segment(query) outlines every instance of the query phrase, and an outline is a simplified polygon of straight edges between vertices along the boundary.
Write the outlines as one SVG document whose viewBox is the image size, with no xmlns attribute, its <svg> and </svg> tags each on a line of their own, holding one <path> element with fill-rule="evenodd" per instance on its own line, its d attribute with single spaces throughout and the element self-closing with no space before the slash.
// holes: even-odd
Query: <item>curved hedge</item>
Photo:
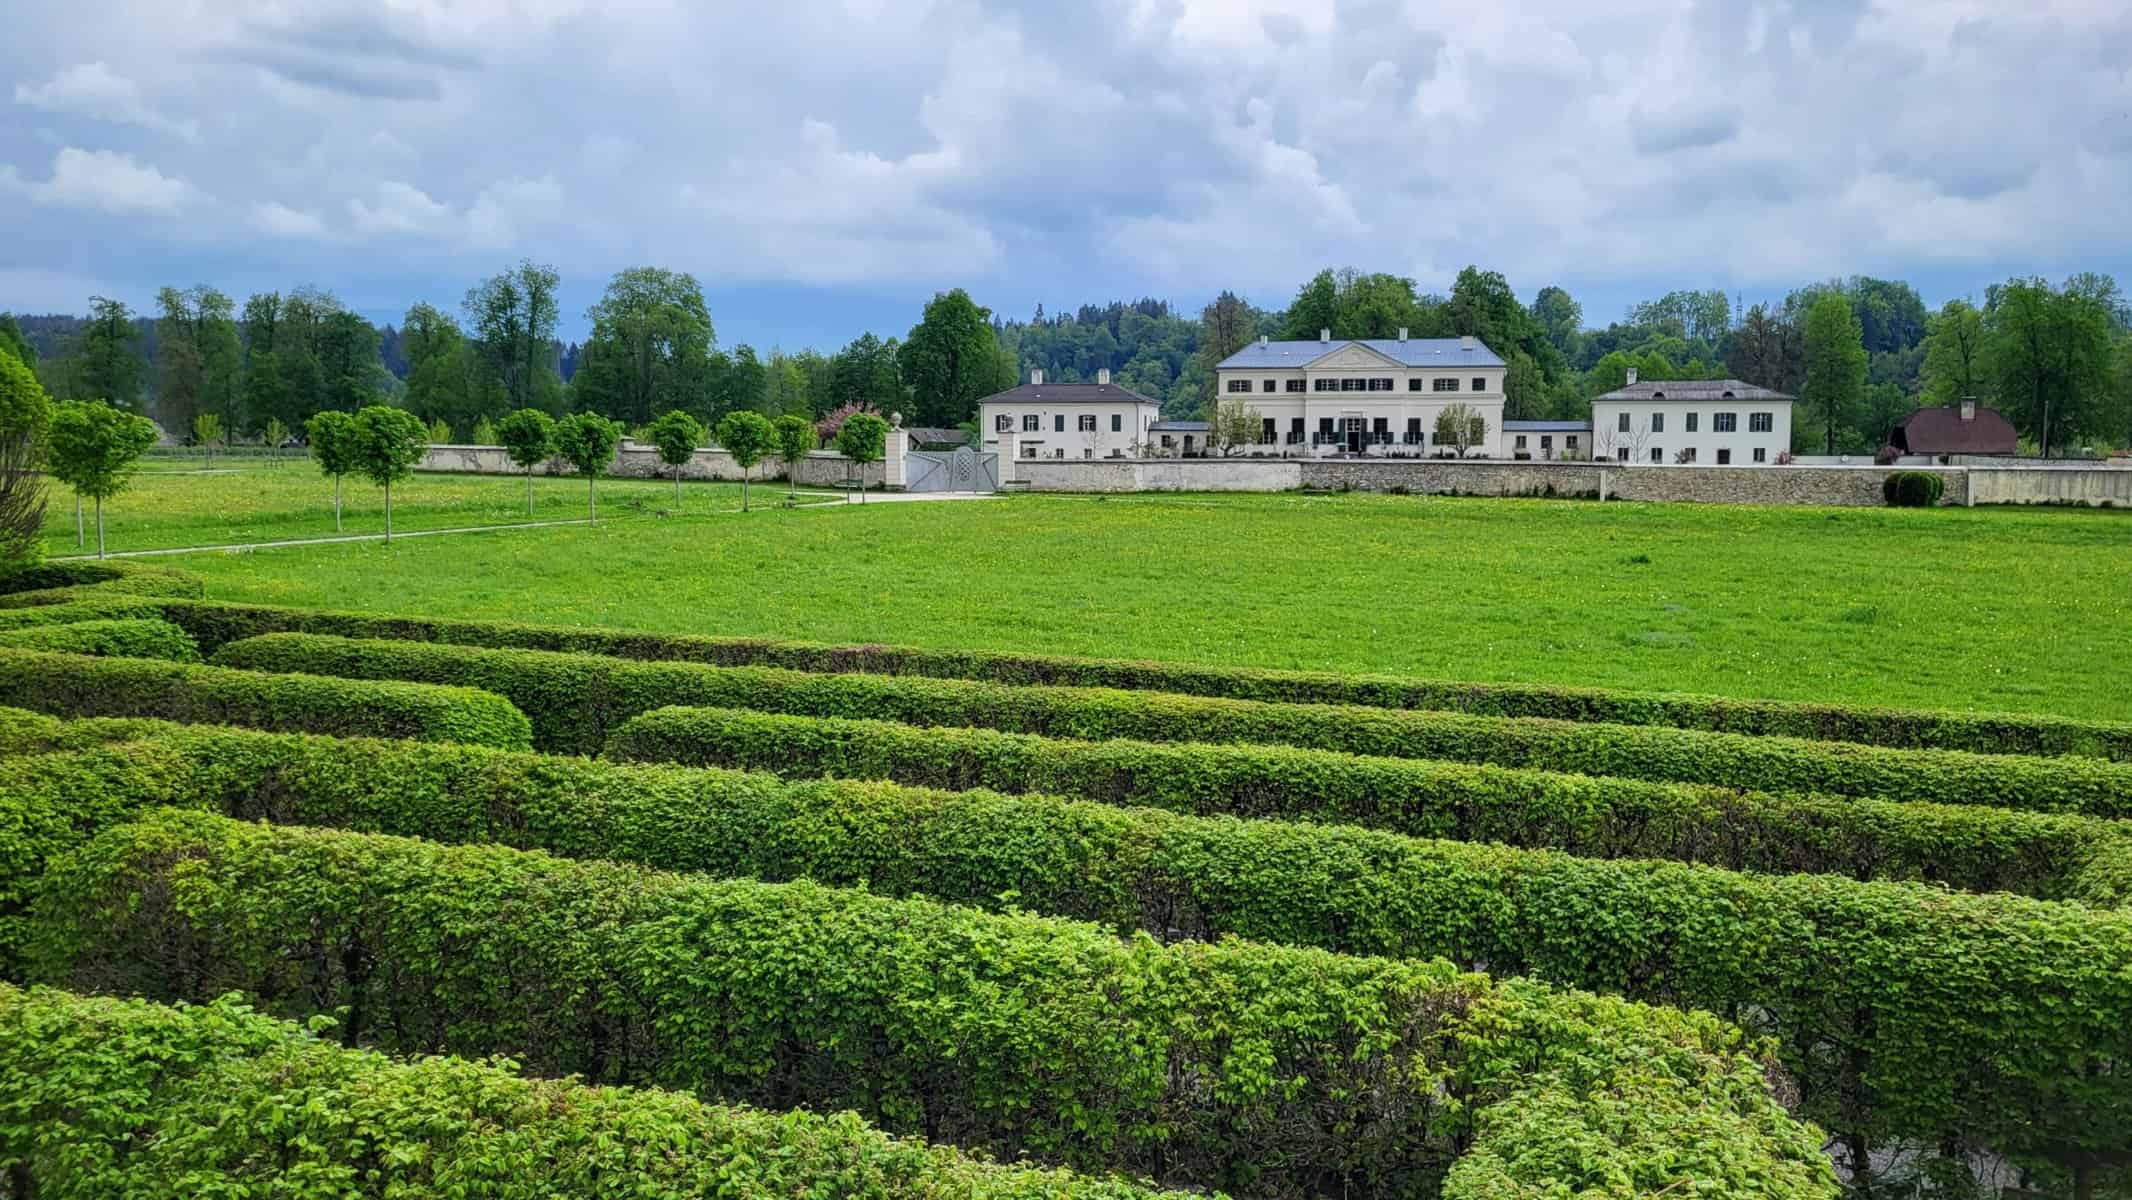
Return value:
<svg viewBox="0 0 2132 1200">
<path fill-rule="evenodd" d="M 1938 473 L 1918 471 L 1895 471 L 1883 477 L 1883 500 L 1890 507 L 1931 507 L 1938 504 L 1944 492 L 1944 480 Z"/>
<path fill-rule="evenodd" d="M 2100 818 L 1959 805 L 1772 793 L 1438 761 L 1359 756 L 1278 746 L 1091 742 L 969 728 L 925 728 L 892 722 L 795 716 L 728 709 L 667 708 L 631 719 L 609 741 L 604 754 L 617 760 L 770 771 L 791 779 L 830 777 L 883 780 L 946 789 L 1052 794 L 1201 815 L 1228 815 L 1362 826 L 1418 836 L 1561 850 L 1594 858 L 1660 858 L 1771 873 L 1835 873 L 1862 880 L 1936 882 L 1967 891 L 2004 891 L 2114 905 L 2132 894 L 2087 873 L 2096 854 L 2132 856 L 2132 828 Z"/>
<path fill-rule="evenodd" d="M 67 720 L 21 708 L 0 707 L 0 758 L 83 748 L 110 743 L 166 736 L 189 728 L 172 722 L 146 718 L 96 718 Z"/>
<path fill-rule="evenodd" d="M 104 658 L 0 649 L 0 704 L 64 716 L 153 717 L 188 723 L 233 724 L 263 729 L 460 741 L 517 748 L 530 745 L 528 720 L 504 698 L 469 687 L 363 681 L 295 674 L 275 674 L 143 659 Z"/>
<path fill-rule="evenodd" d="M 202 1007 L 172 1007 L 0 985 L 0 1158 L 13 1172 L 0 1190 L 13 1197 L 221 1196 L 342 1197 L 573 1198 L 809 1195 L 832 1182 L 840 1195 L 897 1200 L 1131 1200 L 1157 1193 L 1127 1183 L 983 1162 L 957 1152 L 883 1135 L 849 1114 L 776 1113 L 712 1104 L 674 1093 L 521 1078 L 509 1064 L 434 1058 L 398 1061 L 373 1052 L 347 1049 L 226 998 Z"/>
<path fill-rule="evenodd" d="M 198 662 L 200 656 L 194 641 L 180 627 L 159 619 L 124 619 L 116 620 L 93 620 L 0 631 L 0 649 L 23 649 L 83 655 L 154 659 L 178 662 Z"/>
<path fill-rule="evenodd" d="M 1918 751 L 1695 731 L 1356 707 L 1286 704 L 1093 689 L 1017 687 L 966 681 L 866 675 L 815 675 L 768 668 L 722 668 L 690 663 L 637 661 L 592 655 L 296 634 L 269 634 L 224 645 L 212 656 L 215 662 L 261 670 L 469 684 L 506 696 L 533 720 L 535 746 L 557 752 L 596 753 L 623 721 L 654 708 L 675 705 L 743 708 L 800 715 L 880 718 L 927 726 L 969 726 L 1074 738 L 1288 745 L 1361 754 L 1449 760 L 1774 791 L 1812 792 L 2132 817 L 2132 765 L 2077 758 L 2046 759 Z"/>
<path fill-rule="evenodd" d="M 1092 804 L 837 781 L 791 783 L 740 772 L 620 765 L 464 747 L 202 731 L 160 741 L 24 762 L 0 779 L 29 806 L 25 828 L 57 828 L 46 853 L 155 803 L 204 808 L 240 818 L 539 849 L 686 871 L 850 885 L 993 908 L 1004 903 L 1172 938 L 1244 937 L 1353 953 L 1442 958 L 1650 1001 L 1727 1013 L 1779 1042 L 1812 1120 L 1872 1147 L 1896 1140 L 2067 1156 L 2090 1131 L 2132 1125 L 2132 1082 L 2102 1069 L 2132 1053 L 2132 916 L 2000 895 L 1980 897 L 1814 876 L 1755 876 L 1677 864 L 1604 861 L 1331 827 L 1205 818 Z M 1830 1053 L 1866 1030 L 1866 1060 Z"/>
<path fill-rule="evenodd" d="M 79 600 L 74 602 L 13 609 L 0 609 L 0 630 L 13 630 L 62 625 L 78 622 L 123 619 L 163 619 L 163 612 L 152 598 L 120 596 Z"/>
<path fill-rule="evenodd" d="M 2132 760 L 2132 723 L 2015 714 L 1942 711 L 1520 683 L 1480 683 L 1379 676 L 873 645 L 845 645 L 328 611 L 204 601 L 172 601 L 164 606 L 165 616 L 188 629 L 209 653 L 228 642 L 268 633 L 293 632 L 598 654 L 646 660 L 692 661 L 721 666 L 771 666 L 814 672 L 908 675 L 1030 685 L 1100 687 L 1279 702 L 1340 704 L 1668 727 L 1982 753 L 2063 754 Z"/>
<path fill-rule="evenodd" d="M 1274 945 L 1124 942 L 1092 926 L 795 884 L 714 881 L 510 850 L 245 824 L 204 814 L 166 811 L 107 831 L 51 869 L 38 903 L 41 978 L 177 998 L 244 988 L 277 1012 L 343 1011 L 345 1036 L 404 1051 L 513 1052 L 533 1071 L 675 1087 L 768 1105 L 850 1107 L 882 1124 L 996 1152 L 1265 1196 L 1364 1192 L 1491 1197 L 1678 1191 L 1709 1197 L 1832 1197 L 1835 1184 L 1815 1133 L 1785 1116 L 1737 1032 L 1710 1017 L 1461 973 L 1449 964 L 1356 958 Z M 1453 1162 L 1470 1149 L 1478 1165 L 1463 1175 Z"/>
<path fill-rule="evenodd" d="M 6 609 L 97 601 L 107 598 L 130 596 L 196 599 L 204 595 L 204 583 L 196 576 L 182 570 L 108 562 L 50 563 L 0 580 L 0 609 Z"/>
</svg>

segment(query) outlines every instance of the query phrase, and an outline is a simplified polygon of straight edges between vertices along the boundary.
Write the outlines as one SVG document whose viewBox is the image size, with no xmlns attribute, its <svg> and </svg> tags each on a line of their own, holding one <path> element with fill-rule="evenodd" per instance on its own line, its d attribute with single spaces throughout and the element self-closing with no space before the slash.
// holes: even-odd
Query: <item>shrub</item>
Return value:
<svg viewBox="0 0 2132 1200">
<path fill-rule="evenodd" d="M 1005 683 L 1103 687 L 1297 703 L 1326 703 L 1672 727 L 1986 753 L 2067 754 L 2132 760 L 2132 722 L 2089 721 L 2046 716 L 1919 710 L 1775 700 L 1756 700 L 1538 684 L 1482 683 L 991 652 L 868 645 L 845 645 L 387 615 L 204 602 L 166 607 L 166 617 L 188 628 L 209 652 L 230 640 L 271 632 L 301 632 L 604 654 L 636 659 L 693 661 L 725 666 L 763 665 L 818 672 L 912 675 Z"/>
<path fill-rule="evenodd" d="M 148 718 L 94 718 L 66 720 L 20 708 L 0 707 L 0 758 L 83 748 L 110 743 L 166 736 L 185 728 L 175 723 Z"/>
<path fill-rule="evenodd" d="M 1883 493 L 1885 502 L 1892 507 L 1931 507 L 1938 504 L 1943 494 L 1944 482 L 1938 473 L 1915 471 L 1895 471 L 1883 478 Z"/>
<path fill-rule="evenodd" d="M 1683 730 L 1337 706 L 1284 704 L 1097 689 L 1016 687 L 956 680 L 802 673 L 766 668 L 719 668 L 687 663 L 634 661 L 591 655 L 274 633 L 225 645 L 213 657 L 227 665 L 358 678 L 464 683 L 507 696 L 531 718 L 537 747 L 560 752 L 597 753 L 609 733 L 637 714 L 669 704 L 741 708 L 810 716 L 872 717 L 928 726 L 969 726 L 1084 739 L 1134 738 L 1162 742 L 1262 743 L 1407 758 L 1428 758 L 1753 789 L 1965 804 L 1988 798 L 1996 807 L 2132 816 L 2132 765 L 2077 759 L 2040 759 L 1884 748 Z"/>
<path fill-rule="evenodd" d="M 0 587 L 0 610 L 77 603 L 129 596 L 147 596 L 197 599 L 205 593 L 201 579 L 185 571 L 104 562 L 51 564 L 9 577 Z"/>
<path fill-rule="evenodd" d="M 199 662 L 198 648 L 181 628 L 161 619 L 122 619 L 118 620 L 95 620 L 0 631 L 0 648 L 34 650 L 96 656 L 108 656 L 188 662 Z"/>
<path fill-rule="evenodd" d="M 468 687 L 359 681 L 300 675 L 279 675 L 141 659 L 82 657 L 20 650 L 0 650 L 0 704 L 66 716 L 153 717 L 188 723 L 233 724 L 263 729 L 459 741 L 511 747 L 528 745 L 529 727 L 525 716 L 500 697 Z"/>
<path fill-rule="evenodd" d="M 1602 1183 L 1632 1195 L 1697 1182 L 1700 1196 L 1832 1197 L 1835 1186 L 1816 1134 L 1785 1116 L 1736 1032 L 1711 1017 L 1461 973 L 1447 963 L 1400 962 L 1238 942 L 1170 945 L 1118 939 L 1087 925 L 795 884 L 721 882 L 489 847 L 452 847 L 367 835 L 249 825 L 197 813 L 166 813 L 108 830 L 45 878 L 38 903 L 40 976 L 176 998 L 247 988 L 271 1011 L 344 1013 L 344 1036 L 395 1051 L 516 1052 L 530 1071 L 681 1088 L 753 1102 L 855 1109 L 892 1130 L 921 1130 L 994 1152 L 1266 1196 L 1313 1192 L 1429 1193 L 1447 1170 L 1446 1197 L 1498 1196 L 1452 1162 L 1469 1147 L 1508 1195 L 1569 1195 Z M 1534 1128 L 1523 1108 L 1555 1115 L 1568 1148 L 1496 1143 Z M 1474 1116 L 1505 1105 L 1511 1112 L 1475 1136 Z M 166 903 L 174 872 L 183 874 L 183 904 Z M 185 971 L 161 965 L 183 946 Z"/>
<path fill-rule="evenodd" d="M 632 719 L 611 739 L 605 752 L 612 759 L 772 771 L 792 779 L 827 777 L 889 780 L 918 786 L 1062 795 L 1192 814 L 1284 819 L 1357 826 L 1418 836 L 1556 849 L 1596 858 L 1661 858 L 1773 873 L 1833 873 L 1856 879 L 1935 882 L 1971 891 L 2013 891 L 2049 899 L 2090 896 L 2082 871 L 2098 849 L 2111 853 L 2132 830 L 2099 818 L 1972 806 L 1781 794 L 1447 762 L 1358 756 L 1277 746 L 1087 742 L 977 729 L 923 728 L 889 722 L 788 716 L 735 710 L 669 708 Z"/>
<path fill-rule="evenodd" d="M 128 619 L 161 619 L 161 612 L 152 599 L 115 596 L 109 599 L 90 598 L 67 603 L 9 609 L 0 607 L 0 632 L 62 625 L 80 622 Z"/>
<path fill-rule="evenodd" d="M 669 1092 L 589 1087 L 577 1081 L 521 1079 L 509 1064 L 432 1058 L 404 1062 L 342 1046 L 224 998 L 203 1007 L 171 1007 L 0 985 L 0 1158 L 11 1165 L 17 1196 L 228 1195 L 511 1198 L 532 1194 L 562 1198 L 805 1195 L 832 1183 L 840 1195 L 880 1198 L 1127 1200 L 1149 1193 L 1130 1184 L 986 1163 L 948 1149 L 887 1137 L 848 1114 L 775 1113 L 709 1103 Z"/>
</svg>

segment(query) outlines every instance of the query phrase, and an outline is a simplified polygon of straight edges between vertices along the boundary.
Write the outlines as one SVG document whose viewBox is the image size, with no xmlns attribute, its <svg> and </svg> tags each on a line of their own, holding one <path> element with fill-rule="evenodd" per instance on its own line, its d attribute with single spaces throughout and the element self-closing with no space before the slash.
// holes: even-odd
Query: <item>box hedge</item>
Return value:
<svg viewBox="0 0 2132 1200">
<path fill-rule="evenodd" d="M 516 1200 L 533 1196 L 591 1200 L 835 1194 L 879 1200 L 1132 1200 L 1157 1194 L 1133 1184 L 988 1163 L 948 1149 L 884 1135 L 850 1114 L 777 1113 L 708 1103 L 683 1094 L 519 1077 L 510 1063 L 431 1058 L 404 1061 L 341 1046 L 298 1025 L 254 1013 L 231 996 L 201 1007 L 175 1007 L 0 986 L 0 1193 L 13 1197 L 271 1196 L 293 1200 L 405 1197 Z"/>
<path fill-rule="evenodd" d="M 50 563 L 0 579 L 0 610 L 95 601 L 132 596 L 196 599 L 204 595 L 204 582 L 190 572 L 109 561 Z"/>
<path fill-rule="evenodd" d="M 1916 471 L 1895 471 L 1883 477 L 1883 494 L 1885 503 L 1892 507 L 1931 507 L 1937 505 L 1942 497 L 1944 489 L 1944 479 L 1937 473 Z"/>
<path fill-rule="evenodd" d="M 1712 1017 L 1460 972 L 1448 963 L 1359 958 L 1290 947 L 1121 940 L 1091 925 L 799 884 L 719 881 L 505 849 L 247 824 L 196 812 L 164 810 L 109 830 L 53 866 L 39 886 L 36 979 L 179 1000 L 244 990 L 273 1012 L 339 1014 L 344 1037 L 397 1052 L 512 1053 L 532 1072 L 674 1087 L 765 1106 L 851 1108 L 890 1129 L 1014 1156 L 1261 1196 L 1391 1194 L 1479 1197 L 1678 1191 L 1709 1197 L 1831 1197 L 1835 1185 L 1817 1133 L 1784 1114 L 1742 1035 Z M 1480 1156 L 1470 1178 L 1452 1164 L 1467 1151 Z"/>
<path fill-rule="evenodd" d="M 649 660 L 695 661 L 720 666 L 771 666 L 815 672 L 911 675 L 1033 685 L 1100 687 L 1282 702 L 1338 704 L 1657 726 L 1983 753 L 2066 754 L 2132 760 L 2132 722 L 2091 721 L 2050 716 L 1921 710 L 1794 701 L 1738 699 L 1632 690 L 1515 683 L 1484 683 L 991 652 L 870 645 L 847 645 L 417 617 L 182 600 L 164 603 L 165 616 L 187 628 L 210 654 L 225 643 L 266 633 L 294 632 L 599 654 Z"/>
<path fill-rule="evenodd" d="M 172 722 L 146 718 L 96 718 L 68 720 L 20 708 L 0 707 L 0 758 L 83 748 L 111 743 L 167 736 L 189 728 Z"/>
<path fill-rule="evenodd" d="M 197 645 L 180 627 L 159 619 L 121 619 L 117 620 L 91 620 L 0 631 L 0 649 L 23 649 L 85 655 L 156 659 L 178 662 L 199 662 Z"/>
<path fill-rule="evenodd" d="M 2132 1051 L 2132 916 L 2004 896 L 1966 896 L 1822 876 L 1757 876 L 1679 864 L 1605 861 L 1332 827 L 1205 818 L 1084 803 L 840 781 L 785 783 L 761 774 L 613 764 L 436 744 L 357 742 L 208 730 L 152 742 L 21 762 L 0 778 L 25 803 L 24 829 L 54 828 L 46 852 L 151 804 L 179 804 L 244 818 L 555 851 L 687 871 L 840 884 L 990 907 L 1005 903 L 1175 939 L 1238 936 L 1352 953 L 1439 958 L 1662 1003 L 1719 1011 L 1776 1036 L 1812 1119 L 1869 1147 L 1900 1141 L 2066 1158 L 2086 1132 L 2132 1120 L 2132 1082 L 2102 1069 Z M 1835 1054 L 1864 1030 L 1867 1059 Z"/>
<path fill-rule="evenodd" d="M 230 724 L 274 730 L 435 739 L 521 747 L 530 744 L 528 719 L 503 698 L 468 687 L 367 681 L 294 674 L 275 674 L 143 659 L 97 658 L 0 648 L 0 704 L 63 716 L 153 717 L 189 723 Z"/>
<path fill-rule="evenodd" d="M 122 619 L 164 619 L 156 601 L 150 598 L 120 596 L 81 600 L 69 603 L 0 610 L 0 630 L 17 630 L 90 621 Z"/>
<path fill-rule="evenodd" d="M 667 708 L 631 719 L 611 738 L 604 754 L 617 760 L 765 770 L 793 779 L 832 777 L 885 780 L 946 789 L 1050 794 L 1201 815 L 1230 815 L 1353 825 L 1427 837 L 1555 849 L 1597 858 L 1661 858 L 1771 873 L 1835 873 L 1862 880 L 1935 882 L 1969 891 L 2004 891 L 2113 904 L 2132 894 L 2088 870 L 2094 857 L 2126 855 L 2132 826 L 2093 817 L 1957 805 L 1776 793 L 1436 761 L 1360 756 L 1276 746 L 1077 741 L 970 728 L 924 728 L 892 722 L 795 716 L 726 709 Z"/>
<path fill-rule="evenodd" d="M 879 718 L 929 726 L 969 726 L 1074 738 L 1290 745 L 1360 754 L 1447 760 L 1773 791 L 1814 792 L 2115 816 L 2132 815 L 2132 765 L 2081 758 L 2029 758 L 1940 751 L 1901 751 L 1853 744 L 1684 730 L 1345 706 L 1286 704 L 1099 689 L 1029 687 L 912 677 L 810 674 L 771 668 L 721 668 L 691 663 L 638 661 L 593 655 L 297 634 L 269 634 L 224 645 L 213 655 L 216 662 L 268 671 L 299 671 L 354 678 L 463 683 L 505 695 L 531 718 L 537 748 L 594 754 L 623 722 L 652 708 L 673 705 L 743 708 L 800 715 Z"/>
</svg>

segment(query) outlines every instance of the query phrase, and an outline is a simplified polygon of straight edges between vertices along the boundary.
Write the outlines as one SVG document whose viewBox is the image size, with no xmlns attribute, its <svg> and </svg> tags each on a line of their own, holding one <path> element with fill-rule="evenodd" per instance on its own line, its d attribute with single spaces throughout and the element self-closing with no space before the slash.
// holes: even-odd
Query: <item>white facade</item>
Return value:
<svg viewBox="0 0 2132 1200">
<path fill-rule="evenodd" d="M 1337 340 L 1323 333 L 1318 341 L 1258 341 L 1217 364 L 1217 400 L 1246 402 L 1264 422 L 1260 441 L 1235 453 L 1316 455 L 1351 453 L 1387 456 L 1438 456 L 1458 453 L 1452 444 L 1437 437 L 1436 421 L 1445 408 L 1465 404 L 1485 421 L 1485 436 L 1467 448 L 1468 457 L 1500 457 L 1503 453 L 1502 425 L 1506 368 L 1501 359 L 1474 338 Z"/>
<path fill-rule="evenodd" d="M 1108 370 L 1102 370 L 1095 384 L 1044 384 L 1041 371 L 1033 371 L 1030 383 L 985 398 L 979 405 L 980 450 L 1001 454 L 1003 462 L 1022 457 L 1093 459 L 1135 457 L 1150 443 L 1149 428 L 1161 416 L 1158 401 L 1110 383 Z"/>
<path fill-rule="evenodd" d="M 1786 460 L 1792 443 L 1793 400 L 1787 396 L 1732 380 L 1636 384 L 1632 379 L 1630 387 L 1598 397 L 1593 403 L 1592 458 L 1634 465 L 1773 465 Z"/>
</svg>

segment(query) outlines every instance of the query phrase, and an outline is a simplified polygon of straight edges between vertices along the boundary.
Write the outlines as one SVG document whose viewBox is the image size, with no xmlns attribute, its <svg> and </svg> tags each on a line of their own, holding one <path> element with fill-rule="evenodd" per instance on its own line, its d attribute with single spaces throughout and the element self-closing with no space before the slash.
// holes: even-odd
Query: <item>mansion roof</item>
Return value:
<svg viewBox="0 0 2132 1200">
<path fill-rule="evenodd" d="M 1453 368 L 1505 366 L 1504 361 L 1477 339 L 1450 338 L 1438 339 L 1390 339 L 1357 339 L 1253 341 L 1215 365 L 1217 370 L 1235 369 L 1302 368 L 1353 346 L 1360 346 L 1399 365 L 1411 368 L 1443 367 Z"/>
<path fill-rule="evenodd" d="M 1595 398 L 1599 401 L 1631 402 L 1666 401 L 1689 401 L 1704 402 L 1730 400 L 1774 402 L 1791 402 L 1795 397 L 1735 379 L 1715 380 L 1641 380 Z"/>
<path fill-rule="evenodd" d="M 1115 384 L 1093 383 L 1026 383 L 982 398 L 978 404 L 1137 404 L 1160 405 L 1158 401 L 1136 391 Z"/>
</svg>

